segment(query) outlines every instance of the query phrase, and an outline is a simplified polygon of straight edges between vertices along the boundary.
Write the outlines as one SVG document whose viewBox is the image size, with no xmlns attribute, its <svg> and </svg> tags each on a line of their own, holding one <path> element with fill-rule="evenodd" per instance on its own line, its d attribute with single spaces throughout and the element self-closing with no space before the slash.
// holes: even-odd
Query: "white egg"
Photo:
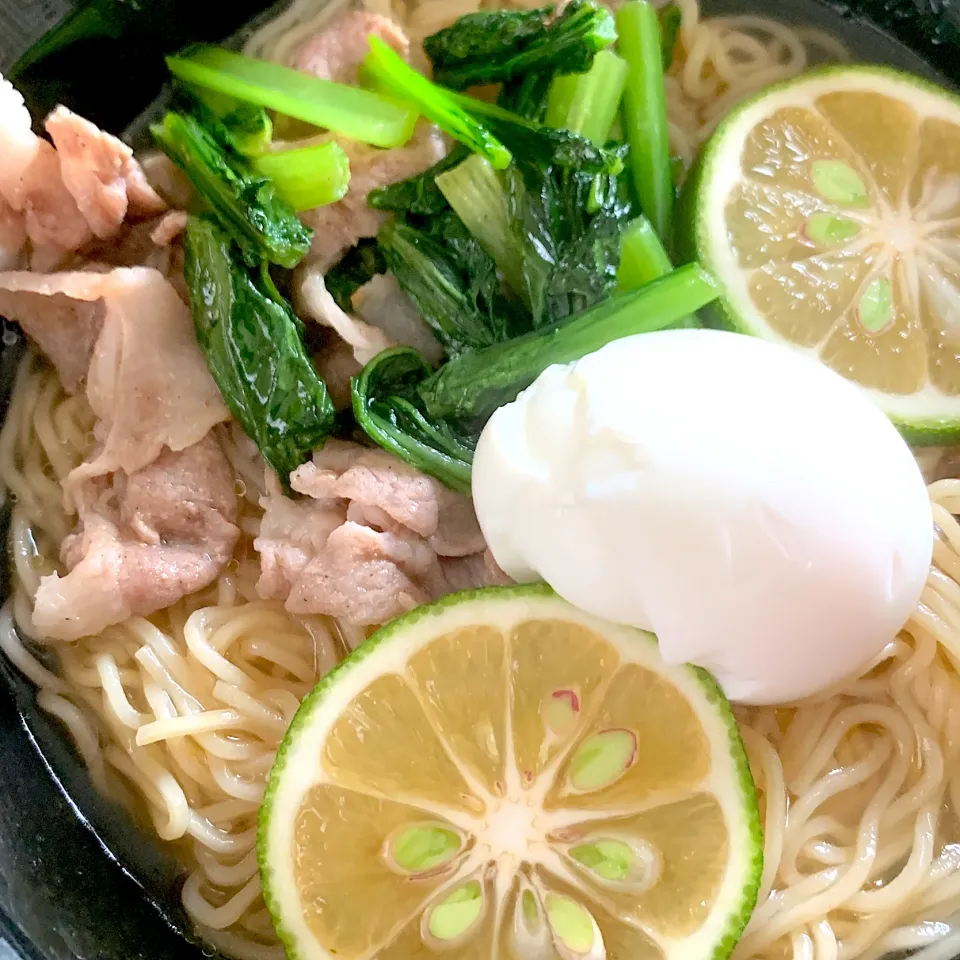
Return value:
<svg viewBox="0 0 960 960">
<path fill-rule="evenodd" d="M 518 400 L 496 411 L 481 435 L 473 466 L 473 490 L 479 521 L 495 559 L 518 581 L 542 579 L 576 606 L 609 619 L 654 631 L 666 661 L 699 664 L 714 674 L 730 699 L 755 704 L 782 703 L 816 693 L 863 669 L 896 634 L 916 606 L 932 558 L 933 526 L 925 485 L 910 450 L 884 415 L 856 387 L 813 359 L 760 339 L 708 330 L 677 330 L 626 338 L 567 366 L 549 368 Z"/>
</svg>

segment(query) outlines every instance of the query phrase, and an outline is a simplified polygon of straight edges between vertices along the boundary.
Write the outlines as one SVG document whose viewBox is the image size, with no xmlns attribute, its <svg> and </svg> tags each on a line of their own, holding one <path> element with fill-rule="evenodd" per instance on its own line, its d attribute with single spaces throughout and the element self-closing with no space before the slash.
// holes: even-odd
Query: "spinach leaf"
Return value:
<svg viewBox="0 0 960 960">
<path fill-rule="evenodd" d="M 546 113 L 549 89 L 555 74 L 551 71 L 539 73 L 532 73 L 518 79 L 503 84 L 497 99 L 497 106 L 514 113 L 525 120 L 541 123 Z"/>
<path fill-rule="evenodd" d="M 299 321 L 268 278 L 249 272 L 229 236 L 209 218 L 192 216 L 188 222 L 185 244 L 185 273 L 197 336 L 211 373 L 228 407 L 286 486 L 290 472 L 302 463 L 314 448 L 322 444 L 334 425 L 335 411 L 324 382 L 318 375 L 301 339 Z"/>
<path fill-rule="evenodd" d="M 514 165 L 504 175 L 507 218 L 522 265 L 521 273 L 525 288 L 524 299 L 530 310 L 533 328 L 557 322 L 602 300 L 614 290 L 620 256 L 621 232 L 634 214 L 626 185 L 609 175 L 592 176 L 581 172 L 553 168 L 544 173 Z"/>
<path fill-rule="evenodd" d="M 717 283 L 696 264 L 692 262 L 638 289 L 609 298 L 576 315 L 521 337 L 461 356 L 442 366 L 419 385 L 417 391 L 424 411 L 431 420 L 469 424 L 470 429 L 478 431 L 495 409 L 513 400 L 549 366 L 573 362 L 617 339 L 677 326 L 695 325 L 694 313 L 718 297 Z"/>
<path fill-rule="evenodd" d="M 192 116 L 171 112 L 166 114 L 162 122 L 151 127 L 155 139 L 167 155 L 185 171 L 200 195 L 210 206 L 223 226 L 237 244 L 248 266 L 256 266 L 263 260 L 290 268 L 294 267 L 308 251 L 313 232 L 299 220 L 290 205 L 280 198 L 269 178 L 255 172 L 246 158 L 224 149 L 210 133 Z"/>
<path fill-rule="evenodd" d="M 404 346 L 380 352 L 352 382 L 353 411 L 357 423 L 379 445 L 418 469 L 436 478 L 452 489 L 469 494 L 471 466 L 476 440 L 450 422 L 439 418 L 427 418 L 417 396 L 417 388 L 433 371 L 416 350 Z"/>
<path fill-rule="evenodd" d="M 518 309 L 503 293 L 495 264 L 455 214 L 448 212 L 418 223 L 412 218 L 399 218 L 385 224 L 378 233 L 378 245 L 388 267 L 451 356 L 507 339 L 516 332 Z"/>
<path fill-rule="evenodd" d="M 424 48 L 432 63 L 436 82 L 454 89 L 464 89 L 472 85 L 503 82 L 534 72 L 551 72 L 578 73 L 589 69 L 594 54 L 614 42 L 616 38 L 613 16 L 605 6 L 592 0 L 571 0 L 558 15 L 552 5 L 531 11 L 483 11 L 461 17 L 451 26 L 425 39 Z"/>
</svg>

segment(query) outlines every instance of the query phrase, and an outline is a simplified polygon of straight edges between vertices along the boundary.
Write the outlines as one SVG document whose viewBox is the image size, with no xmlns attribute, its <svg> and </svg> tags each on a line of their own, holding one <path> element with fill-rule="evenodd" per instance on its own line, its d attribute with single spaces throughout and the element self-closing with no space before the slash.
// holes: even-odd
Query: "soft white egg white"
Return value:
<svg viewBox="0 0 960 960">
<path fill-rule="evenodd" d="M 730 699 L 753 704 L 785 703 L 823 690 L 863 669 L 895 635 L 915 608 L 928 573 L 934 531 L 924 482 L 911 452 L 890 422 L 859 389 L 815 360 L 759 339 L 711 330 L 675 330 L 621 339 L 571 365 L 550 368 L 513 403 L 497 410 L 481 434 L 473 469 L 473 492 L 480 523 L 497 563 L 518 581 L 544 580 L 576 606 L 611 620 L 653 630 L 667 661 L 696 663 L 713 673 Z"/>
</svg>

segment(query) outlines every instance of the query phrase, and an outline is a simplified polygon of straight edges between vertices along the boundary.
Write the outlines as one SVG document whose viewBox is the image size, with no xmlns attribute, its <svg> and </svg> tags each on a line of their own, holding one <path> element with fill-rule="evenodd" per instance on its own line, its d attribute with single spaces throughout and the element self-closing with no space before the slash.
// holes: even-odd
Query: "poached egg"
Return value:
<svg viewBox="0 0 960 960">
<path fill-rule="evenodd" d="M 930 568 L 933 539 L 931 512 L 923 478 L 906 442 L 865 393 L 814 359 L 760 339 L 720 331 L 683 329 L 623 338 L 570 365 L 549 368 L 516 401 L 495 411 L 481 435 L 473 466 L 473 492 L 480 525 L 497 563 L 517 581 L 545 580 L 565 599 L 590 613 L 655 632 L 665 661 L 701 665 L 715 676 L 730 699 L 755 705 L 789 702 L 824 690 L 867 666 L 902 627 L 916 605 Z"/>
</svg>

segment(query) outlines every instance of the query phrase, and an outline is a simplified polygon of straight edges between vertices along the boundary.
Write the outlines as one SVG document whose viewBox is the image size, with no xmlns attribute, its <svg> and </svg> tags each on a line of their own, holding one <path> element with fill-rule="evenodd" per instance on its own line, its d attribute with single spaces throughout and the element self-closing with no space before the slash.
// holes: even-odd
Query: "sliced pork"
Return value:
<svg viewBox="0 0 960 960">
<path fill-rule="evenodd" d="M 147 616 L 214 582 L 229 560 L 239 535 L 233 472 L 212 434 L 180 452 L 164 450 L 151 465 L 129 475 L 119 470 L 110 481 L 101 476 L 84 482 L 78 495 L 79 519 L 78 530 L 65 540 L 60 554 L 69 573 L 43 577 L 35 600 L 34 625 L 40 636 L 68 641 L 96 633 L 131 616 Z"/>
<path fill-rule="evenodd" d="M 81 248 L 95 236 L 108 237 L 115 233 L 128 215 L 134 219 L 156 215 L 167 206 L 150 185 L 129 147 L 66 109 L 59 106 L 47 120 L 47 128 L 57 147 L 32 132 L 30 115 L 20 94 L 0 75 L 0 199 L 21 221 L 23 230 L 33 246 L 32 263 L 49 270 L 60 266 L 66 255 Z"/>
<path fill-rule="evenodd" d="M 343 341 L 350 346 L 357 362 L 362 366 L 383 350 L 395 344 L 382 331 L 344 312 L 326 288 L 323 275 L 317 268 L 302 271 L 296 292 L 295 303 L 299 315 L 332 328 Z"/>
<path fill-rule="evenodd" d="M 66 482 L 69 490 L 83 480 L 121 470 L 131 474 L 153 462 L 165 446 L 178 452 L 200 441 L 214 425 L 229 416 L 197 344 L 191 314 L 171 284 L 156 270 L 138 267 L 95 272 L 82 271 L 47 275 L 24 272 L 0 274 L 0 313 L 18 322 L 56 366 L 67 389 L 75 390 L 85 375 L 87 396 L 98 421 L 95 431 L 99 445 L 92 459 L 78 467 Z"/>
<path fill-rule="evenodd" d="M 360 11 L 348 11 L 339 17 L 328 27 L 304 43 L 297 52 L 290 66 L 319 78 L 354 85 L 358 82 L 358 71 L 369 50 L 369 37 L 373 35 L 384 41 L 405 59 L 409 57 L 410 43 L 403 31 L 393 20 L 381 15 Z"/>
<path fill-rule="evenodd" d="M 387 273 L 375 276 L 355 292 L 351 301 L 354 313 L 367 324 L 380 330 L 393 342 L 413 347 L 430 363 L 438 363 L 444 358 L 444 350 L 408 295 L 403 291 L 393 274 Z"/>
<path fill-rule="evenodd" d="M 168 211 L 156 224 L 150 234 L 150 240 L 159 247 L 166 247 L 181 236 L 186 228 L 188 220 L 187 212 L 180 210 Z"/>
<path fill-rule="evenodd" d="M 351 177 L 348 193 L 342 200 L 302 213 L 301 218 L 315 231 L 307 264 L 324 272 L 341 258 L 344 253 L 362 238 L 375 236 L 384 219 L 383 214 L 367 205 L 367 196 L 376 188 L 401 181 L 426 170 L 446 155 L 447 145 L 438 129 L 421 121 L 408 144 L 399 148 L 384 150 L 349 141 L 338 141 L 349 157 Z"/>
<path fill-rule="evenodd" d="M 335 406 L 339 410 L 349 406 L 351 402 L 351 379 L 362 371 L 362 365 L 356 358 L 353 347 L 338 337 L 332 335 L 313 358 L 318 373 L 325 382 L 329 394 Z"/>
<path fill-rule="evenodd" d="M 166 210 L 166 204 L 150 185 L 129 147 L 116 138 L 61 105 L 46 118 L 45 127 L 56 148 L 63 181 L 93 233 L 100 238 L 112 236 L 130 213 L 132 219 L 141 219 L 157 215 Z"/>
<path fill-rule="evenodd" d="M 18 323 L 57 369 L 61 381 L 67 392 L 75 392 L 86 377 L 95 345 L 100 333 L 106 311 L 103 300 L 104 274 L 89 272 L 67 273 L 48 275 L 20 271 L 0 274 L 0 315 Z"/>
<path fill-rule="evenodd" d="M 0 196 L 10 210 L 20 218 L 23 230 L 34 246 L 41 250 L 40 260 L 55 265 L 64 252 L 76 249 L 92 237 L 91 230 L 61 178 L 59 159 L 53 147 L 33 132 L 29 113 L 20 94 L 0 75 Z"/>
<path fill-rule="evenodd" d="M 265 511 L 259 537 L 253 544 L 261 556 L 262 575 L 257 590 L 266 597 L 285 599 L 287 609 L 297 613 L 322 613 L 362 625 L 382 623 L 419 604 L 453 591 L 501 581 L 484 560 L 485 545 L 469 498 L 452 492 L 386 452 L 339 441 L 329 441 L 313 458 L 290 475 L 291 489 L 302 496 L 284 496 L 275 480 L 261 503 Z"/>
<path fill-rule="evenodd" d="M 386 451 L 332 440 L 314 455 L 312 462 L 303 465 L 291 474 L 290 483 L 293 490 L 317 500 L 341 499 L 363 507 L 379 509 L 396 524 L 425 539 L 438 555 L 461 556 L 482 551 L 485 545 L 470 499 L 449 490 L 438 481 L 416 470 Z"/>
<path fill-rule="evenodd" d="M 186 209 L 195 201 L 195 190 L 186 173 L 164 154 L 158 151 L 154 151 L 141 156 L 141 167 L 149 184 L 166 202 L 171 207 L 177 209 Z"/>
<path fill-rule="evenodd" d="M 17 268 L 20 264 L 25 243 L 27 238 L 25 225 L 22 217 L 7 202 L 0 194 L 0 270 L 8 270 Z"/>
<path fill-rule="evenodd" d="M 305 614 L 320 611 L 358 625 L 382 623 L 431 599 L 425 588 L 417 584 L 417 579 L 426 576 L 437 563 L 436 555 L 418 538 L 380 531 L 348 521 L 331 533 L 323 550 L 311 560 L 295 583 L 286 604 L 291 613 Z"/>
<path fill-rule="evenodd" d="M 35 159 L 40 148 L 40 139 L 32 131 L 31 118 L 20 93 L 0 75 L 0 194 L 14 210 L 21 210 L 20 193 L 24 173 Z"/>
<path fill-rule="evenodd" d="M 346 507 L 337 502 L 285 497 L 273 472 L 267 472 L 267 493 L 260 503 L 266 508 L 255 545 L 261 559 L 261 575 L 257 588 L 262 598 L 286 600 L 307 564 L 322 552 L 329 537 L 346 519 Z"/>
<path fill-rule="evenodd" d="M 38 149 L 33 160 L 21 175 L 19 188 L 11 204 L 23 214 L 26 232 L 35 250 L 40 250 L 42 258 L 39 262 L 57 266 L 66 253 L 77 250 L 92 239 L 94 234 L 61 176 L 60 161 L 54 149 L 47 141 L 37 138 Z"/>
</svg>

